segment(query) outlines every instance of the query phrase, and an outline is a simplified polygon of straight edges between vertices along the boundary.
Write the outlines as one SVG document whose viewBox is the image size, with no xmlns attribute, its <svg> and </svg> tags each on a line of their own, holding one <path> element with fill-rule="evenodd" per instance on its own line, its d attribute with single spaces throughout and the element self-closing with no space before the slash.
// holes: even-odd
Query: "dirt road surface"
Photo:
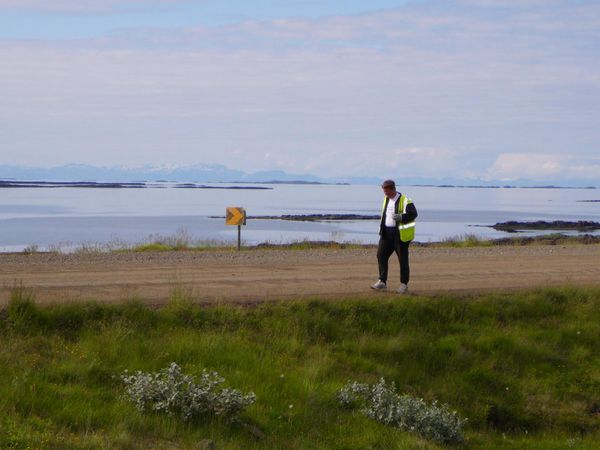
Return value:
<svg viewBox="0 0 600 450">
<path fill-rule="evenodd" d="M 6 305 L 15 286 L 22 286 L 32 290 L 38 302 L 95 300 L 102 302 L 118 302 L 137 299 L 156 306 L 167 302 L 172 292 L 177 289 L 199 302 L 213 303 L 220 302 L 242 303 L 273 300 L 320 298 L 391 296 L 399 284 L 398 259 L 390 258 L 389 293 L 372 292 L 368 287 L 378 278 L 375 248 L 360 249 L 275 250 L 205 251 L 106 254 L 0 254 L 0 306 Z M 567 284 L 587 286 L 600 286 L 600 244 L 589 245 L 453 248 L 411 247 L 411 293 L 421 295 L 449 292 L 480 292 L 494 290 L 506 291 Z"/>
</svg>

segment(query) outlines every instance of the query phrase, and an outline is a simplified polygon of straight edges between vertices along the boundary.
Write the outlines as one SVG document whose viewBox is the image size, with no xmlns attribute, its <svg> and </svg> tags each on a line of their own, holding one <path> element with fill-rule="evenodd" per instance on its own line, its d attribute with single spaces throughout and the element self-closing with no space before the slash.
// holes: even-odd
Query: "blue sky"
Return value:
<svg viewBox="0 0 600 450">
<path fill-rule="evenodd" d="M 511 180 L 524 179 L 556 183 L 575 180 L 600 185 L 600 26 L 600 2 L 556 0 L 283 1 L 141 0 L 0 0 L 0 149 L 0 164 L 54 166 L 69 163 L 125 166 L 219 164 L 246 171 L 277 170 L 326 176 L 375 176 Z"/>
<path fill-rule="evenodd" d="M 0 37 L 11 39 L 62 39 L 103 36 L 112 33 L 115 29 L 180 27 L 207 26 L 222 26 L 248 20 L 267 21 L 285 18 L 303 18 L 314 19 L 336 15 L 349 15 L 396 8 L 408 3 L 416 3 L 421 0 L 359 0 L 337 0 L 319 1 L 313 0 L 281 1 L 271 0 L 239 1 L 212 1 L 208 0 L 192 1 L 153 2 L 135 1 L 74 1 L 63 2 L 41 1 L 19 2 L 15 0 L 6 2 L 6 7 L 0 18 Z"/>
</svg>

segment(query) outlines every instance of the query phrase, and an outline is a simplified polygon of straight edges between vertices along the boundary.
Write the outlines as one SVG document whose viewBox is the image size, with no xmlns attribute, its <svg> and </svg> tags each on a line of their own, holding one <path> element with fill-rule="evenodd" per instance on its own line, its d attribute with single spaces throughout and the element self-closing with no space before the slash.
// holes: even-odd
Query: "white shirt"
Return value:
<svg viewBox="0 0 600 450">
<path fill-rule="evenodd" d="M 396 201 L 400 198 L 400 193 L 399 194 L 398 192 L 394 198 L 389 200 L 387 205 L 385 217 L 385 226 L 388 227 L 395 227 L 397 226 L 396 222 L 393 218 L 393 216 L 396 212 L 395 209 L 395 205 Z"/>
</svg>

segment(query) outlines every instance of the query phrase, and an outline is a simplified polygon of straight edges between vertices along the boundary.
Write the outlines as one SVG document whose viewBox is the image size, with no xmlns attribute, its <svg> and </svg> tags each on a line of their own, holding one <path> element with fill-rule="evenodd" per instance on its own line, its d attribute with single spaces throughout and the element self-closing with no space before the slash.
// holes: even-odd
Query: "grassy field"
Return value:
<svg viewBox="0 0 600 450">
<path fill-rule="evenodd" d="M 339 406 L 335 393 L 348 381 L 375 382 L 381 377 L 395 382 L 400 392 L 447 404 L 468 420 L 465 431 L 466 442 L 451 448 L 600 449 L 600 288 L 567 287 L 509 294 L 397 298 L 382 296 L 380 300 L 308 301 L 264 304 L 253 307 L 215 306 L 198 308 L 184 290 L 175 289 L 169 304 L 161 309 L 150 309 L 131 299 L 119 305 L 67 304 L 39 308 L 26 289 L 15 287 L 9 307 L 0 313 L 0 448 L 26 449 L 99 448 L 205 448 L 234 449 L 433 449 L 443 447 L 412 434 L 400 432 Z M 218 371 L 232 388 L 256 393 L 257 400 L 242 416 L 241 424 L 208 417 L 186 423 L 174 417 L 140 412 L 124 398 L 124 388 L 119 378 L 124 370 L 157 371 L 173 362 L 179 364 L 187 374 L 199 375 L 203 368 Z"/>
<path fill-rule="evenodd" d="M 530 237 L 514 236 L 496 239 L 488 239 L 482 238 L 475 234 L 466 234 L 446 238 L 437 242 L 415 242 L 412 246 L 431 247 L 479 247 L 502 246 L 549 245 L 600 244 L 600 236 L 588 234 L 570 236 L 562 233 L 552 233 L 544 235 Z M 232 250 L 236 249 L 236 244 L 216 241 L 196 241 L 182 234 L 168 237 L 151 237 L 147 242 L 130 245 L 124 244 L 102 247 L 82 247 L 77 250 L 83 252 L 96 251 L 107 251 L 134 252 L 155 251 Z M 356 242 L 320 241 L 301 240 L 288 243 L 264 243 L 250 246 L 243 244 L 244 250 L 267 249 L 279 249 L 300 250 L 315 249 L 376 248 L 376 244 L 364 244 Z"/>
</svg>

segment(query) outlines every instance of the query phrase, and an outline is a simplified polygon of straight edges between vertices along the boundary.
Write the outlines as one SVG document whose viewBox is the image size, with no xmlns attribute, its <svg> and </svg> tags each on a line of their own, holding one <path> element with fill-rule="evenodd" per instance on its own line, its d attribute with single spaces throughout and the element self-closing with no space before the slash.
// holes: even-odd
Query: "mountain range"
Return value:
<svg viewBox="0 0 600 450">
<path fill-rule="evenodd" d="M 11 165 L 0 165 L 0 180 L 50 181 L 77 182 L 150 182 L 165 181 L 169 182 L 250 183 L 290 183 L 355 184 L 378 185 L 383 179 L 372 176 L 342 178 L 338 177 L 325 178 L 310 174 L 296 174 L 278 170 L 248 173 L 216 164 L 200 164 L 185 166 L 159 166 L 147 165 L 140 167 L 112 166 L 96 166 L 80 164 L 67 164 L 61 166 L 46 168 Z M 583 185 L 576 180 L 555 185 L 546 181 L 526 180 L 496 180 L 414 177 L 395 176 L 395 180 L 400 185 L 467 186 L 497 187 L 501 186 L 520 187 L 595 187 L 588 185 Z"/>
<path fill-rule="evenodd" d="M 131 167 L 119 166 L 103 167 L 79 164 L 69 164 L 50 168 L 4 165 L 0 165 L 0 179 L 7 180 L 66 181 L 133 182 L 137 181 L 152 182 L 160 181 L 179 182 L 236 182 L 253 183 L 270 182 L 293 183 L 325 183 L 376 184 L 380 182 L 379 178 L 371 177 L 339 178 L 324 178 L 309 174 L 292 174 L 279 170 L 248 173 L 240 170 L 230 169 L 222 165 L 212 164 L 200 164 L 188 166 L 156 166 L 148 165 L 140 167 Z"/>
</svg>

